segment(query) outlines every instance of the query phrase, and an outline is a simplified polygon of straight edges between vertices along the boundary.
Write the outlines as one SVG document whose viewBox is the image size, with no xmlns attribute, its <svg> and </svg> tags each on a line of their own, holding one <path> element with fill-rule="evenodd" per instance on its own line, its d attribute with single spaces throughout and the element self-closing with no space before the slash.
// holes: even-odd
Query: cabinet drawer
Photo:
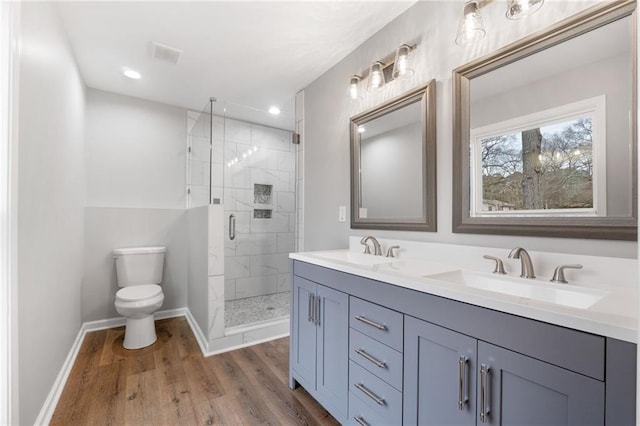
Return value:
<svg viewBox="0 0 640 426">
<path fill-rule="evenodd" d="M 373 339 L 354 329 L 349 329 L 349 358 L 398 390 L 402 391 L 403 355 L 399 352 Z"/>
<path fill-rule="evenodd" d="M 401 352 L 403 347 L 403 314 L 378 305 L 354 297 L 350 297 L 350 327 L 359 331 Z"/>
<path fill-rule="evenodd" d="M 402 393 L 354 362 L 350 360 L 349 367 L 349 389 L 351 393 L 351 397 L 359 398 L 368 408 L 372 414 L 384 418 L 386 423 L 397 424 L 402 424 Z"/>
<path fill-rule="evenodd" d="M 349 412 L 347 424 L 353 426 L 365 426 L 390 425 L 389 421 L 373 412 L 354 392 L 350 392 L 349 397 Z"/>
</svg>

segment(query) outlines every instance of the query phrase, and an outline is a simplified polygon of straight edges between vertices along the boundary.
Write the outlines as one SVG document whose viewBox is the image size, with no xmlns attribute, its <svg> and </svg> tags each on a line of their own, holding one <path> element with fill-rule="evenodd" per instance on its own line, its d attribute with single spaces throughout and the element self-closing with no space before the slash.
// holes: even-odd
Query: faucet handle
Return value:
<svg viewBox="0 0 640 426">
<path fill-rule="evenodd" d="M 499 258 L 494 256 L 487 255 L 483 255 L 483 258 L 486 259 L 495 261 L 495 267 L 493 273 L 498 274 L 506 274 L 504 267 L 503 261 Z"/>
<path fill-rule="evenodd" d="M 568 283 L 568 282 L 565 277 L 564 273 L 564 269 L 582 269 L 584 265 L 578 264 L 571 264 L 567 265 L 563 265 L 556 267 L 552 278 L 550 281 L 556 283 Z"/>
<path fill-rule="evenodd" d="M 386 255 L 386 257 L 390 258 L 394 258 L 395 257 L 393 249 L 398 249 L 401 247 L 397 245 L 396 245 L 388 248 Z"/>
<path fill-rule="evenodd" d="M 367 238 L 366 236 L 361 239 L 360 244 L 364 245 L 365 246 L 363 254 L 371 254 L 370 248 L 368 242 L 367 243 Z"/>
</svg>

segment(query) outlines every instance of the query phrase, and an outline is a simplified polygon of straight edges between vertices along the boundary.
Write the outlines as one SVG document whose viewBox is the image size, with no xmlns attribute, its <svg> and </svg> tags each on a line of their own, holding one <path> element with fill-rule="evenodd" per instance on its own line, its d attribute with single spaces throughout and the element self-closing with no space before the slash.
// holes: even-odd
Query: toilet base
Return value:
<svg viewBox="0 0 640 426">
<path fill-rule="evenodd" d="M 127 349 L 140 349 L 152 345 L 157 339 L 153 314 L 140 318 L 135 319 L 131 318 L 126 318 L 125 334 L 123 346 Z"/>
</svg>

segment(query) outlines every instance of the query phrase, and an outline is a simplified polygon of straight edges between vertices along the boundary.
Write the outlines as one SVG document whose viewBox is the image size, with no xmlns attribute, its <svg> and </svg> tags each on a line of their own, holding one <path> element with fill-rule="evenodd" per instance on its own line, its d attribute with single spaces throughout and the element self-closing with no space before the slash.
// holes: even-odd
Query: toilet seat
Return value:
<svg viewBox="0 0 640 426">
<path fill-rule="evenodd" d="M 144 285 L 140 285 L 125 287 L 119 290 L 116 294 L 116 301 L 129 302 L 135 302 L 142 301 L 153 298 L 161 294 L 162 294 L 162 289 L 159 285 L 153 284 L 146 284 Z"/>
</svg>

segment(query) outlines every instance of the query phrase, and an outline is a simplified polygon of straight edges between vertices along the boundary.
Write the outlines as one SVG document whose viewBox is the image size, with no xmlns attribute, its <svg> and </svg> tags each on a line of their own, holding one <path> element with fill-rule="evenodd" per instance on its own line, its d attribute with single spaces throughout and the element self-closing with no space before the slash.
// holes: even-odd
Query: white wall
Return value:
<svg viewBox="0 0 640 426">
<path fill-rule="evenodd" d="M 188 307 L 193 317 L 204 334 L 208 329 L 208 206 L 202 206 L 189 209 L 185 212 L 186 216 L 188 241 Z"/>
<path fill-rule="evenodd" d="M 118 289 L 111 252 L 114 248 L 137 246 L 167 246 L 167 252 L 164 271 L 163 290 L 165 297 L 162 310 L 183 307 L 187 305 L 187 230 L 185 210 L 185 154 L 187 117 L 186 110 L 158 103 L 88 88 L 86 118 L 86 158 L 87 184 L 86 189 L 85 252 L 84 275 L 82 287 L 82 321 L 90 321 L 118 317 L 114 306 L 115 294 Z"/>
<path fill-rule="evenodd" d="M 85 89 L 66 38 L 57 16 L 50 3 L 23 3 L 21 23 L 19 153 L 19 177 L 18 272 L 19 276 L 18 313 L 19 347 L 19 424 L 33 424 L 80 328 L 81 322 L 81 285 L 83 258 L 83 209 L 85 198 L 83 158 L 84 152 L 83 138 L 85 109 Z"/>
<path fill-rule="evenodd" d="M 185 187 L 186 109 L 96 90 L 88 89 L 87 96 L 86 153 L 87 185 L 87 205 L 97 207 L 164 208 L 172 209 L 185 207 Z"/>
<path fill-rule="evenodd" d="M 437 82 L 437 153 L 438 233 L 375 231 L 374 235 L 389 238 L 496 247 L 510 247 L 521 245 L 532 250 L 626 257 L 636 257 L 637 242 L 628 242 L 497 236 L 454 234 L 452 228 L 452 70 L 478 57 L 489 53 L 532 32 L 542 29 L 591 5 L 593 1 L 547 2 L 539 12 L 524 20 L 511 21 L 504 18 L 505 6 L 503 2 L 488 3 L 482 10 L 488 30 L 486 38 L 477 45 L 466 47 L 457 46 L 454 42 L 457 25 L 463 2 L 418 2 L 372 37 L 330 70 L 305 88 L 304 188 L 306 196 L 304 208 L 305 250 L 315 250 L 348 247 L 348 235 L 364 235 L 372 232 L 364 230 L 351 230 L 349 222 L 338 223 L 338 205 L 350 206 L 349 171 L 349 118 L 434 78 Z M 418 42 L 418 47 L 413 53 L 414 76 L 406 81 L 394 81 L 375 94 L 365 92 L 361 103 L 351 103 L 348 94 L 348 78 L 355 73 L 362 73 L 374 61 L 387 57 L 400 45 L 409 42 Z"/>
</svg>

